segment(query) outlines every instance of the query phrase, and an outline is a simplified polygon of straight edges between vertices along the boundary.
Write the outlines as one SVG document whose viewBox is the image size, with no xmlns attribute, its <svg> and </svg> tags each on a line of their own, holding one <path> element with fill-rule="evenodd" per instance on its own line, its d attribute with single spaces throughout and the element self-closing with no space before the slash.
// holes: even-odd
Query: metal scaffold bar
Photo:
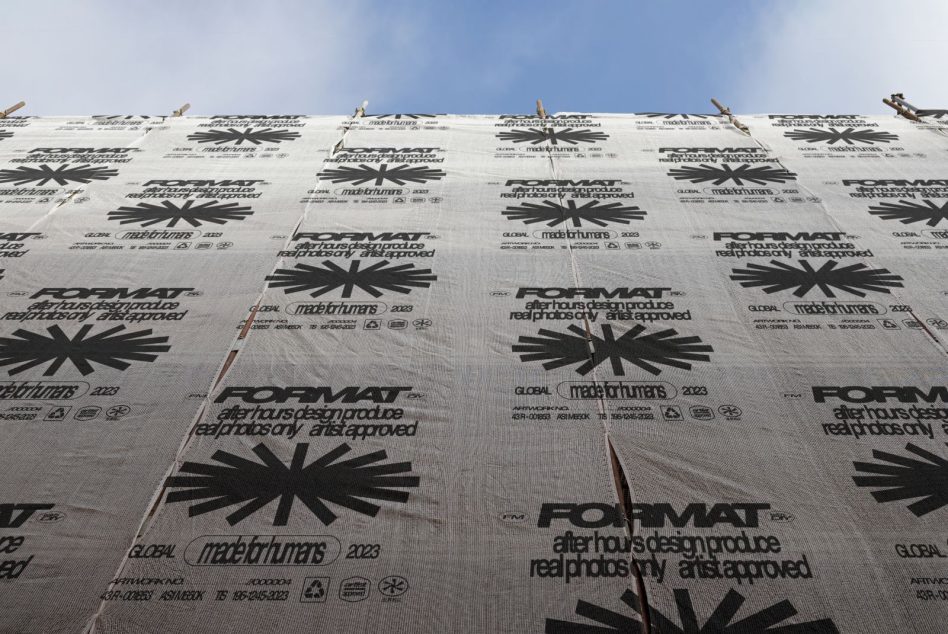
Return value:
<svg viewBox="0 0 948 634">
<path fill-rule="evenodd" d="M 746 134 L 750 134 L 748 127 L 738 120 L 732 113 L 730 109 L 722 104 L 715 98 L 711 98 L 712 104 L 718 109 L 721 114 L 726 116 L 730 123 Z"/>
<path fill-rule="evenodd" d="M 0 112 L 0 118 L 5 118 L 14 112 L 20 109 L 26 105 L 26 101 L 21 101 L 6 109 Z"/>
<path fill-rule="evenodd" d="M 883 103 L 896 110 L 899 115 L 914 121 L 920 121 L 919 117 L 916 113 L 918 109 L 905 100 L 904 94 L 900 93 L 894 93 L 888 98 L 882 98 Z"/>
</svg>

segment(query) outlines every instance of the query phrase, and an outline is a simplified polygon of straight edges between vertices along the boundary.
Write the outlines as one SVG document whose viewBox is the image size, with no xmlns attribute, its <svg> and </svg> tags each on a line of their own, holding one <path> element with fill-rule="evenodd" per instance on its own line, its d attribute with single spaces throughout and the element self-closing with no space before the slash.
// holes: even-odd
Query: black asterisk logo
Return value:
<svg viewBox="0 0 948 634">
<path fill-rule="evenodd" d="M 143 203 L 130 207 L 122 207 L 108 213 L 109 220 L 117 220 L 121 224 L 135 223 L 147 227 L 166 222 L 166 227 L 174 227 L 180 222 L 196 228 L 204 224 L 215 224 L 220 225 L 232 220 L 242 220 L 253 214 L 250 207 L 242 206 L 235 202 L 222 203 L 215 200 L 202 203 L 189 199 L 180 204 L 166 200 L 158 204 Z"/>
<path fill-rule="evenodd" d="M 768 607 L 733 621 L 745 602 L 745 597 L 734 589 L 728 591 L 709 617 L 700 625 L 690 593 L 687 589 L 675 589 L 674 594 L 679 624 L 653 607 L 648 608 L 652 630 L 665 634 L 838 634 L 839 630 L 830 618 L 797 623 L 783 623 L 799 613 L 789 600 L 783 600 Z M 627 589 L 619 599 L 633 611 L 633 615 L 623 614 L 582 600 L 578 601 L 575 611 L 578 616 L 588 619 L 595 623 L 581 623 L 551 619 L 546 620 L 545 634 L 645 634 L 644 624 L 640 619 L 641 609 L 639 599 L 633 591 Z"/>
<path fill-rule="evenodd" d="M 374 167 L 361 163 L 358 167 L 346 166 L 324 170 L 318 173 L 319 177 L 335 183 L 348 182 L 359 185 L 374 181 L 373 185 L 380 186 L 389 181 L 400 186 L 410 183 L 424 183 L 430 180 L 439 180 L 446 175 L 444 171 L 423 166 L 413 167 L 409 165 L 391 166 L 384 164 Z"/>
<path fill-rule="evenodd" d="M 540 329 L 537 336 L 520 336 L 512 351 L 520 354 L 521 362 L 544 361 L 542 367 L 547 371 L 570 365 L 579 364 L 575 371 L 581 375 L 585 375 L 607 360 L 616 376 L 624 376 L 624 360 L 654 375 L 661 374 L 660 364 L 690 371 L 692 361 L 710 362 L 709 352 L 713 352 L 711 345 L 703 344 L 698 336 L 678 336 L 676 329 L 668 329 L 641 336 L 646 327 L 639 323 L 617 338 L 610 324 L 602 324 L 602 336 L 588 334 L 577 325 L 571 325 L 566 333 Z"/>
<path fill-rule="evenodd" d="M 782 168 L 777 168 L 770 166 L 754 166 L 747 164 L 740 165 L 735 168 L 728 164 L 717 166 L 702 164 L 698 166 L 686 166 L 672 169 L 667 173 L 677 180 L 687 180 L 694 183 L 712 182 L 715 186 L 730 181 L 739 186 L 749 183 L 761 185 L 768 183 L 780 183 L 795 180 L 796 174 Z"/>
<path fill-rule="evenodd" d="M 36 167 L 28 166 L 22 166 L 12 169 L 0 170 L 0 183 L 11 182 L 18 186 L 32 182 L 38 185 L 44 185 L 50 181 L 55 181 L 59 186 L 64 186 L 71 182 L 86 184 L 94 180 L 105 180 L 118 174 L 117 170 L 104 167 L 92 167 L 88 165 L 71 166 L 64 164 L 54 169 L 48 165 L 44 164 Z"/>
<path fill-rule="evenodd" d="M 691 119 L 706 119 L 714 117 L 716 115 L 698 114 L 665 113 L 636 113 L 641 116 L 645 116 L 649 118 L 678 119 L 686 120 Z"/>
<path fill-rule="evenodd" d="M 565 205 L 554 201 L 546 200 L 540 203 L 525 203 L 518 206 L 509 206 L 502 214 L 511 220 L 522 220 L 525 224 L 544 223 L 551 227 L 568 222 L 574 227 L 581 227 L 585 223 L 603 227 L 611 223 L 628 224 L 632 220 L 642 220 L 647 212 L 635 206 L 625 206 L 617 202 L 604 203 L 595 199 L 578 206 L 574 200 L 567 200 Z"/>
<path fill-rule="evenodd" d="M 36 333 L 21 329 L 16 330 L 11 337 L 0 337 L 0 366 L 16 365 L 8 373 L 14 375 L 45 363 L 52 362 L 44 372 L 44 376 L 54 375 L 68 359 L 84 376 L 94 372 L 92 362 L 123 371 L 131 365 L 126 361 L 154 362 L 160 352 L 167 352 L 170 348 L 167 336 L 152 336 L 152 329 L 127 332 L 125 325 L 119 325 L 88 337 L 93 325 L 83 325 L 71 339 L 57 324 L 47 328 L 48 335 Z"/>
<path fill-rule="evenodd" d="M 565 128 L 557 130 L 550 128 L 540 129 L 534 128 L 514 129 L 501 131 L 496 135 L 499 139 L 516 143 L 529 143 L 533 145 L 548 142 L 552 145 L 563 143 L 574 145 L 581 143 L 592 143 L 609 139 L 608 135 L 602 132 L 589 129 L 583 129 Z"/>
<path fill-rule="evenodd" d="M 163 120 L 167 117 L 164 115 L 93 115 L 92 119 L 115 120 L 141 120 L 158 119 Z"/>
<path fill-rule="evenodd" d="M 923 199 L 919 201 L 901 200 L 894 202 L 883 202 L 877 205 L 870 206 L 869 213 L 878 216 L 884 220 L 898 220 L 904 224 L 910 224 L 918 222 L 925 222 L 927 226 L 935 227 L 943 220 L 948 220 L 948 201 L 939 204 L 931 200 Z"/>
<path fill-rule="evenodd" d="M 274 143 L 278 144 L 284 141 L 292 141 L 300 137 L 300 133 L 295 131 L 277 130 L 270 128 L 255 129 L 251 128 L 240 130 L 233 128 L 213 129 L 193 133 L 188 135 L 187 139 L 201 143 L 212 143 L 219 145 L 231 143 L 235 145 L 240 145 L 245 142 L 255 145 L 259 145 L 263 143 Z"/>
<path fill-rule="evenodd" d="M 285 465 L 271 450 L 261 443 L 252 448 L 260 463 L 222 450 L 216 451 L 211 457 L 217 464 L 183 462 L 177 475 L 168 477 L 166 485 L 176 490 L 168 493 L 167 503 L 202 501 L 189 507 L 188 516 L 193 517 L 235 505 L 241 505 L 225 518 L 232 527 L 275 500 L 279 500 L 273 520 L 273 526 L 286 526 L 296 498 L 326 526 L 338 518 L 327 502 L 374 518 L 381 507 L 367 500 L 379 500 L 406 503 L 410 493 L 398 489 L 419 487 L 419 476 L 406 475 L 412 470 L 411 462 L 381 463 L 388 458 L 386 451 L 380 450 L 338 462 L 351 448 L 346 444 L 341 444 L 307 465 L 308 443 L 297 443 L 289 466 Z"/>
<path fill-rule="evenodd" d="M 346 270 L 330 260 L 324 260 L 321 267 L 298 263 L 293 269 L 277 269 L 274 274 L 266 277 L 272 287 L 283 287 L 286 294 L 304 291 L 311 291 L 311 297 L 317 297 L 341 287 L 343 298 L 350 298 L 356 287 L 374 297 L 381 297 L 383 290 L 406 294 L 411 292 L 412 288 L 427 288 L 438 278 L 428 269 L 417 269 L 414 264 L 405 264 L 389 266 L 389 260 L 383 260 L 362 268 L 363 260 L 352 260 Z"/>
<path fill-rule="evenodd" d="M 828 298 L 835 298 L 833 288 L 861 297 L 866 295 L 865 290 L 890 294 L 889 287 L 902 287 L 901 277 L 891 273 L 886 269 L 872 269 L 861 263 L 853 264 L 837 268 L 840 262 L 833 260 L 828 260 L 816 270 L 807 260 L 799 260 L 800 267 L 776 260 L 770 260 L 771 266 L 749 263 L 746 269 L 733 269 L 730 278 L 745 287 L 764 287 L 764 291 L 769 294 L 795 288 L 794 295 L 803 298 L 811 289 L 818 288 Z"/>
<path fill-rule="evenodd" d="M 870 145 L 878 143 L 888 143 L 898 140 L 898 136 L 892 133 L 868 128 L 850 128 L 840 129 L 831 127 L 824 129 L 817 128 L 801 129 L 796 129 L 784 132 L 784 136 L 796 141 L 804 141 L 808 143 L 824 143 L 831 145 L 840 142 L 850 145 L 863 144 Z"/>
<path fill-rule="evenodd" d="M 905 449 L 914 456 L 901 455 L 873 449 L 872 456 L 878 462 L 865 462 L 855 461 L 853 465 L 857 471 L 870 475 L 862 475 L 852 476 L 857 487 L 865 487 L 877 489 L 871 493 L 878 503 L 883 503 L 921 498 L 907 506 L 913 514 L 920 517 L 948 505 L 948 461 L 912 443 L 907 443 Z"/>
</svg>

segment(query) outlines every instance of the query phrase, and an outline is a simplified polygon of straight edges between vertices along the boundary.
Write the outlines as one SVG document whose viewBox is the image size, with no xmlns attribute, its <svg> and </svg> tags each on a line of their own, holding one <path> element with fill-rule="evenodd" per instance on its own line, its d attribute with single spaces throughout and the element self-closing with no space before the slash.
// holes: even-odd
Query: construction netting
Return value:
<svg viewBox="0 0 948 634">
<path fill-rule="evenodd" d="M 948 618 L 948 127 L 937 112 L 920 123 L 882 115 L 739 115 L 749 135 L 722 116 L 669 114 L 258 116 L 168 117 L 116 116 L 0 119 L 0 630 L 7 632 L 529 632 L 800 633 L 944 631 Z"/>
</svg>

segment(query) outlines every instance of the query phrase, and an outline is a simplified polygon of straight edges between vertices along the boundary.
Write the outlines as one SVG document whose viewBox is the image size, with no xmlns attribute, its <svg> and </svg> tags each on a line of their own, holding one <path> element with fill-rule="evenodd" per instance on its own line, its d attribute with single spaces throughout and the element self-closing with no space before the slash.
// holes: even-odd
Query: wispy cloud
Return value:
<svg viewBox="0 0 948 634">
<path fill-rule="evenodd" d="M 10 102 L 27 99 L 29 114 L 162 113 L 190 101 L 193 115 L 223 112 L 348 113 L 364 99 L 370 99 L 370 112 L 521 112 L 530 110 L 535 99 L 542 96 L 549 109 L 615 111 L 707 108 L 708 82 L 714 80 L 715 60 L 725 54 L 710 45 L 741 29 L 746 18 L 726 16 L 703 1 L 691 0 L 670 6 L 614 0 L 582 4 L 558 0 L 460 0 L 456 2 L 360 0 L 169 1 L 35 0 L 6 3 L 0 22 L 0 36 L 6 55 L 0 98 Z"/>
<path fill-rule="evenodd" d="M 0 38 L 5 50 L 0 108 L 25 98 L 29 114 L 168 113 L 186 100 L 193 104 L 192 114 L 239 113 L 349 113 L 366 98 L 372 112 L 525 112 L 539 96 L 550 110 L 708 112 L 710 96 L 718 96 L 737 112 L 810 111 L 883 112 L 881 97 L 902 90 L 919 106 L 948 107 L 948 85 L 939 74 L 941 60 L 948 59 L 948 39 L 941 33 L 948 22 L 948 1 L 918 0 L 909 4 L 886 0 L 732 0 L 718 5 L 701 0 L 569 2 L 565 0 L 399 0 L 244 0 L 192 1 L 24 0 L 5 2 L 0 18 Z"/>
<path fill-rule="evenodd" d="M 948 3 L 943 0 L 917 0 L 911 3 L 873 0 L 796 0 L 770 3 L 759 14 L 753 32 L 743 45 L 735 64 L 740 76 L 734 80 L 733 108 L 744 112 L 890 112 L 879 100 L 893 92 L 903 92 L 918 107 L 948 107 L 948 86 L 943 77 L 943 61 L 948 59 L 948 38 L 944 32 L 948 23 Z"/>
<path fill-rule="evenodd" d="M 398 82 L 372 61 L 372 56 L 385 53 L 389 42 L 406 53 L 404 34 L 411 26 L 394 16 L 384 21 L 373 19 L 363 3 L 295 0 L 288 2 L 167 2 L 159 4 L 135 0 L 124 2 L 41 2 L 6 5 L 0 30 L 6 53 L 2 89 L 7 101 L 28 100 L 30 114 L 131 113 L 168 112 L 188 100 L 196 106 L 192 112 L 350 112 L 365 96 L 367 90 L 386 91 Z M 365 42 L 378 42 L 366 49 Z"/>
</svg>

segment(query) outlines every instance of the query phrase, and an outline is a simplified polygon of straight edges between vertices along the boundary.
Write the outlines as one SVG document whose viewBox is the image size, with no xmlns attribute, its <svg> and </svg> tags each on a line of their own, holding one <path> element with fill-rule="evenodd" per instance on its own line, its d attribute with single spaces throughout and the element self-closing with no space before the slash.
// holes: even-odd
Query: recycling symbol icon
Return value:
<svg viewBox="0 0 948 634">
<path fill-rule="evenodd" d="M 308 577 L 304 582 L 303 591 L 300 600 L 302 602 L 324 602 L 327 596 L 329 579 L 328 577 Z"/>
<path fill-rule="evenodd" d="M 326 592 L 321 580 L 315 578 L 305 590 L 304 596 L 309 599 L 318 599 L 324 597 Z"/>
<path fill-rule="evenodd" d="M 683 420 L 683 416 L 681 411 L 678 406 L 671 405 L 667 405 L 662 407 L 662 415 L 665 420 Z"/>
</svg>

